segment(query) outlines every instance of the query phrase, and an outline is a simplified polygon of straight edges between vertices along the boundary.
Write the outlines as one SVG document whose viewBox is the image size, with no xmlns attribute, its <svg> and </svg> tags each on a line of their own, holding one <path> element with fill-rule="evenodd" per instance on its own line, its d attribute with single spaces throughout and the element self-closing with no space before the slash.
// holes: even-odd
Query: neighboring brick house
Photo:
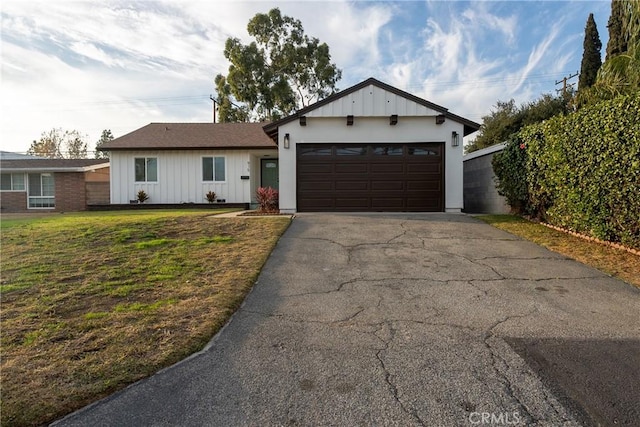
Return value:
<svg viewBox="0 0 640 427">
<path fill-rule="evenodd" d="M 61 212 L 86 210 L 88 205 L 98 205 L 109 204 L 110 196 L 109 191 L 109 159 L 54 159 L 13 156 L 4 153 L 0 159 L 0 173 L 1 177 L 0 194 L 0 209 L 1 213 L 10 212 L 28 212 L 36 210 L 45 210 Z"/>
</svg>

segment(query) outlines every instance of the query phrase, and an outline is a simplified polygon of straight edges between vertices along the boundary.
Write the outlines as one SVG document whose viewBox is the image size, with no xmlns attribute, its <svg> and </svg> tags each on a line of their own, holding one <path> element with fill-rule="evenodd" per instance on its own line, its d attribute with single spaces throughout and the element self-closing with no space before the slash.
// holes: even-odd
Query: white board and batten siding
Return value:
<svg viewBox="0 0 640 427">
<path fill-rule="evenodd" d="M 364 88 L 337 99 L 330 103 L 326 104 L 306 113 L 306 117 L 340 117 L 350 115 L 363 117 L 380 116 L 388 116 L 395 114 L 402 116 L 435 116 L 441 113 L 406 98 L 373 85 Z"/>
<path fill-rule="evenodd" d="M 218 199 L 224 199 L 228 203 L 250 203 L 256 186 L 251 184 L 256 178 L 256 169 L 254 165 L 262 152 L 254 152 L 247 150 L 170 150 L 119 151 L 113 150 L 111 154 L 111 204 L 127 204 L 136 198 L 139 190 L 144 190 L 149 196 L 148 204 L 206 203 L 206 193 L 213 191 Z M 225 182 L 203 182 L 202 157 L 225 157 Z M 157 158 L 157 182 L 135 182 L 135 158 L 152 157 Z M 240 179 L 248 175 L 251 179 Z"/>
</svg>

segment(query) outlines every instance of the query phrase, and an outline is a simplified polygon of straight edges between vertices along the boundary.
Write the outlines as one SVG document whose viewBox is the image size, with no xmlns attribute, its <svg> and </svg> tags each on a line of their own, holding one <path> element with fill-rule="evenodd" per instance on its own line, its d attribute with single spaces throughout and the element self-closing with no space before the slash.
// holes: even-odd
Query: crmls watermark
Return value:
<svg viewBox="0 0 640 427">
<path fill-rule="evenodd" d="M 501 413 L 479 412 L 471 412 L 469 415 L 469 422 L 473 425 L 518 425 L 522 420 L 519 412 Z"/>
</svg>

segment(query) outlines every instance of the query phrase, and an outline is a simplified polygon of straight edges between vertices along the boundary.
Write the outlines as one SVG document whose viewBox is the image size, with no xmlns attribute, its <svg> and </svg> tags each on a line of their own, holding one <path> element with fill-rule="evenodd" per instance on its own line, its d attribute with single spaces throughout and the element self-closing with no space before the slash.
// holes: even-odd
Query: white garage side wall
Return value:
<svg viewBox="0 0 640 427">
<path fill-rule="evenodd" d="M 159 151 L 114 151 L 110 153 L 111 173 L 111 204 L 126 204 L 135 199 L 138 191 L 143 189 L 149 196 L 148 203 L 157 204 L 192 203 L 206 203 L 205 194 L 209 191 L 215 191 L 217 199 L 224 199 L 228 203 L 250 203 L 252 196 L 252 181 L 260 178 L 251 167 L 252 151 L 246 150 L 163 150 Z M 135 182 L 134 159 L 138 157 L 155 157 L 158 161 L 158 182 Z M 225 182 L 202 182 L 202 157 L 220 157 L 225 157 Z M 240 176 L 248 176 L 251 178 L 243 180 Z M 262 155 L 261 151 L 256 151 L 257 155 Z M 276 151 L 270 151 L 275 155 Z"/>
<path fill-rule="evenodd" d="M 460 212 L 463 206 L 463 146 L 462 141 L 463 125 L 448 119 L 442 124 L 436 125 L 435 116 L 419 117 L 407 117 L 399 116 L 397 125 L 389 125 L 389 117 L 355 117 L 353 126 L 346 126 L 346 117 L 321 118 L 307 116 L 307 126 L 300 126 L 297 120 L 280 126 L 279 135 L 280 210 L 289 213 L 296 212 L 296 148 L 298 143 L 397 143 L 443 142 L 445 149 L 445 212 Z M 460 136 L 459 146 L 451 147 L 452 131 L 457 132 Z M 290 148 L 285 150 L 283 140 L 285 134 L 289 134 Z"/>
</svg>

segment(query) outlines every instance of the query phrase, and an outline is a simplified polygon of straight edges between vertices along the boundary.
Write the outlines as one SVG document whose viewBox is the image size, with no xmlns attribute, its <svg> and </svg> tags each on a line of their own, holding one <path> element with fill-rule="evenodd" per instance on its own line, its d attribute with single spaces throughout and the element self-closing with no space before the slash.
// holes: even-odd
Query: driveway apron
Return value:
<svg viewBox="0 0 640 427">
<path fill-rule="evenodd" d="M 632 425 L 640 420 L 640 291 L 623 282 L 462 214 L 304 214 L 296 217 L 273 251 L 248 298 L 232 319 L 202 352 L 56 423 L 60 426 L 90 425 L 97 426 L 367 425 L 606 425 Z"/>
</svg>

